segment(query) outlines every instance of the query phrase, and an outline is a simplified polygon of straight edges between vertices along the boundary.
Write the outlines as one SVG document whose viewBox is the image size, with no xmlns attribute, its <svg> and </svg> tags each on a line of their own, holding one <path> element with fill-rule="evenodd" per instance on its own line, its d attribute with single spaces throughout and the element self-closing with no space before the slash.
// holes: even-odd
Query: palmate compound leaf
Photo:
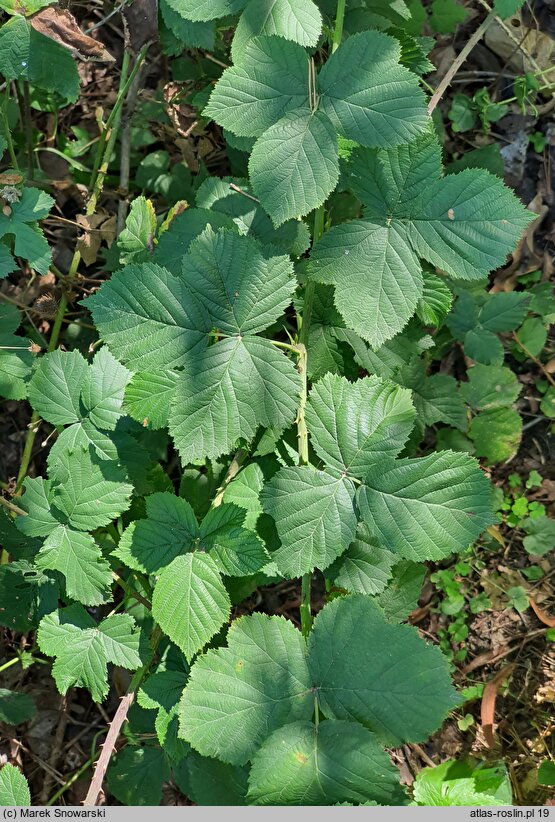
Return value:
<svg viewBox="0 0 555 822">
<path fill-rule="evenodd" d="M 294 420 L 301 383 L 300 376 L 289 358 L 267 340 L 253 336 L 278 318 L 288 303 L 296 285 L 290 260 L 283 255 L 265 254 L 255 240 L 225 228 L 215 233 L 209 228 L 191 243 L 180 274 L 174 275 L 152 263 L 123 268 L 87 302 L 101 335 L 114 355 L 139 375 L 130 388 L 130 400 L 136 417 L 149 423 L 149 397 L 153 397 L 155 425 L 163 424 L 167 414 L 170 430 L 184 463 L 197 462 L 229 452 L 240 438 L 251 439 L 260 425 L 281 431 Z M 160 396 L 148 389 L 148 376 L 152 371 L 166 374 L 161 378 L 166 402 L 171 399 L 171 409 L 165 408 Z M 209 346 L 213 326 L 229 336 Z M 171 386 L 176 368 L 183 368 L 175 377 L 175 390 Z"/>
<path fill-rule="evenodd" d="M 255 193 L 272 218 L 274 225 L 278 227 L 290 219 L 305 215 L 322 204 L 336 187 L 339 177 L 339 163 L 336 131 L 329 118 L 324 113 L 306 108 L 290 112 L 267 130 L 256 142 L 249 161 L 249 175 Z"/>
<path fill-rule="evenodd" d="M 351 155 L 350 170 L 353 189 L 365 206 L 364 219 L 333 227 L 315 247 L 308 270 L 311 279 L 336 285 L 336 305 L 347 325 L 376 347 L 397 333 L 407 323 L 423 293 L 422 275 L 418 258 L 423 258 L 455 278 L 479 279 L 503 263 L 515 245 L 516 239 L 531 220 L 531 216 L 499 179 L 480 169 L 469 169 L 457 174 L 441 177 L 440 155 L 436 137 L 427 133 L 410 144 L 387 150 L 360 150 Z"/>
<path fill-rule="evenodd" d="M 298 719 L 310 719 L 314 706 L 314 699 L 310 689 L 304 640 L 292 623 L 281 617 L 270 617 L 258 613 L 233 621 L 227 635 L 227 647 L 209 651 L 196 660 L 180 704 L 180 735 L 204 756 L 210 756 L 231 764 L 241 765 L 247 762 L 272 731 Z"/>
<path fill-rule="evenodd" d="M 274 519 L 281 545 L 272 556 L 281 574 L 291 578 L 310 572 L 315 568 L 325 569 L 345 550 L 354 539 L 357 521 L 353 505 L 355 488 L 351 480 L 338 473 L 333 474 L 308 466 L 283 468 L 265 485 L 260 498 L 265 512 Z"/>
<path fill-rule="evenodd" d="M 392 146 L 412 138 L 424 129 L 429 120 L 416 76 L 399 64 L 400 46 L 396 40 L 379 32 L 368 31 L 350 37 L 330 58 L 320 73 L 317 100 L 308 100 L 309 70 L 308 56 L 302 46 L 279 37 L 263 36 L 251 38 L 245 48 L 235 55 L 236 64 L 225 71 L 216 85 L 204 113 L 237 136 L 258 137 L 252 153 L 249 168 L 253 188 L 276 227 L 289 219 L 302 217 L 321 204 L 335 188 L 338 180 L 338 160 L 337 133 L 366 146 Z"/>
<path fill-rule="evenodd" d="M 170 412 L 169 429 L 184 464 L 197 462 L 208 456 L 213 459 L 230 451 L 240 437 L 250 440 L 260 425 L 281 431 L 294 420 L 301 386 L 300 376 L 293 364 L 267 340 L 258 337 L 237 335 L 214 344 L 185 368 L 174 395 Z"/>
<path fill-rule="evenodd" d="M 64 694 L 73 685 L 88 688 L 95 702 L 102 702 L 108 692 L 107 667 L 109 662 L 133 671 L 142 665 L 139 653 L 139 635 L 132 617 L 126 614 L 112 614 L 97 624 L 80 605 L 73 605 L 47 615 L 42 619 L 37 636 L 38 645 L 45 654 L 56 657 L 52 672 L 59 691 Z"/>
<path fill-rule="evenodd" d="M 31 798 L 28 784 L 26 779 L 22 772 L 16 767 L 10 763 L 6 763 L 0 769 L 0 806 L 5 808 L 14 807 L 26 807 L 31 805 Z"/>
<path fill-rule="evenodd" d="M 311 389 L 306 414 L 307 425 L 311 436 L 311 443 L 319 457 L 330 467 L 359 478 L 364 476 L 369 467 L 379 462 L 383 456 L 396 456 L 406 443 L 414 424 L 415 410 L 411 400 L 411 392 L 391 382 L 372 376 L 351 383 L 342 376 L 327 375 Z"/>
<path fill-rule="evenodd" d="M 447 661 L 439 649 L 422 641 L 413 627 L 388 624 L 369 596 L 353 595 L 333 600 L 318 615 L 308 642 L 308 664 L 322 710 L 328 718 L 356 720 L 376 733 L 385 744 L 394 744 L 400 740 L 415 741 L 427 738 L 441 723 L 449 710 L 456 706 L 459 700 L 450 680 Z"/>
<path fill-rule="evenodd" d="M 149 495 L 146 499 L 146 508 L 147 518 L 134 520 L 123 533 L 114 554 L 130 568 L 148 574 L 154 573 L 166 566 L 177 557 L 191 550 L 198 535 L 198 524 L 192 508 L 187 501 L 168 492 L 160 492 Z"/>
<path fill-rule="evenodd" d="M 177 557 L 163 569 L 155 585 L 152 601 L 152 615 L 161 628 L 182 651 L 189 661 L 224 624 L 229 617 L 231 606 L 229 596 L 223 583 L 216 562 L 207 554 L 196 552 Z"/>
<path fill-rule="evenodd" d="M 315 695 L 327 719 L 357 721 L 379 736 L 382 743 L 395 745 L 400 740 L 415 741 L 424 739 L 439 726 L 449 710 L 457 704 L 457 695 L 450 681 L 447 662 L 438 648 L 425 644 L 413 627 L 388 624 L 373 601 L 367 596 L 356 595 L 336 598 L 318 616 L 308 643 L 308 655 L 300 632 L 282 618 L 256 614 L 236 620 L 228 632 L 228 647 L 209 651 L 195 662 L 180 705 L 180 735 L 201 753 L 234 764 L 242 764 L 256 756 L 256 752 L 273 732 L 291 723 L 310 720 L 313 716 Z"/>
<path fill-rule="evenodd" d="M 383 546 L 405 558 L 420 561 L 428 559 L 440 559 L 472 543 L 493 521 L 490 487 L 476 460 L 466 454 L 443 451 L 422 458 L 397 460 L 386 458 L 367 472 L 363 484 L 358 488 L 356 501 L 361 517 Z"/>
<path fill-rule="evenodd" d="M 254 757 L 250 773 L 248 798 L 253 804 L 268 805 L 329 805 L 343 802 L 362 803 L 372 800 L 380 804 L 395 805 L 404 804 L 405 794 L 399 783 L 399 772 L 372 733 L 358 723 L 339 720 L 326 720 L 316 725 L 308 721 L 301 721 L 287 725 L 275 731 L 266 741 Z"/>
</svg>

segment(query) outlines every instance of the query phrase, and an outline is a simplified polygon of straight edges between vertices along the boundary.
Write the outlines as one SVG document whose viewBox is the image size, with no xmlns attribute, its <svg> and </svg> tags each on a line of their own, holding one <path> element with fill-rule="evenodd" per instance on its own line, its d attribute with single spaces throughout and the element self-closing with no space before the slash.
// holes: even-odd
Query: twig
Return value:
<svg viewBox="0 0 555 822">
<path fill-rule="evenodd" d="M 48 762 L 49 766 L 55 771 L 60 756 L 68 720 L 68 704 L 71 697 L 71 688 L 66 695 L 61 696 L 60 701 L 60 716 L 50 756 Z M 54 781 L 52 772 L 47 771 L 39 796 L 37 804 L 41 805 L 45 805 L 48 800 Z"/>
<path fill-rule="evenodd" d="M 93 776 L 86 796 L 83 805 L 88 806 L 95 806 L 102 789 L 103 780 L 118 738 L 122 726 L 127 716 L 127 714 L 134 700 L 136 692 L 133 690 L 122 697 L 115 715 L 110 725 L 106 739 L 103 744 L 101 753 L 96 763 Z"/>
<path fill-rule="evenodd" d="M 230 183 L 229 188 L 233 190 L 251 200 L 259 204 L 260 200 L 244 191 L 236 185 L 234 183 Z"/>
<path fill-rule="evenodd" d="M 515 341 L 521 348 L 524 352 L 538 367 L 542 372 L 546 380 L 553 386 L 555 386 L 555 381 L 551 375 L 547 370 L 541 361 L 528 350 L 521 341 L 518 336 L 516 332 L 512 332 L 512 336 Z"/>
<path fill-rule="evenodd" d="M 19 515 L 27 515 L 27 512 L 5 499 L 4 497 L 0 496 L 0 505 L 2 505 L 12 512 Z"/>
<path fill-rule="evenodd" d="M 523 54 L 533 67 L 537 73 L 543 71 L 535 59 L 525 48 L 522 43 L 511 29 L 501 18 L 497 17 L 496 21 L 511 40 Z M 479 4 L 491 14 L 492 10 L 491 6 L 484 0 L 478 0 Z"/>
<path fill-rule="evenodd" d="M 135 109 L 142 77 L 143 63 L 134 78 L 129 90 L 124 106 L 121 119 L 120 160 L 120 177 L 119 186 L 122 196 L 118 204 L 118 209 L 116 227 L 116 239 L 124 227 L 129 204 L 128 199 L 128 192 L 130 173 L 131 123 Z"/>
<path fill-rule="evenodd" d="M 489 27 L 495 18 L 495 13 L 491 10 L 487 17 L 469 39 L 461 51 L 451 65 L 433 95 L 428 105 L 428 114 L 432 114 L 459 69 L 466 60 L 470 53 L 477 44 Z"/>
</svg>

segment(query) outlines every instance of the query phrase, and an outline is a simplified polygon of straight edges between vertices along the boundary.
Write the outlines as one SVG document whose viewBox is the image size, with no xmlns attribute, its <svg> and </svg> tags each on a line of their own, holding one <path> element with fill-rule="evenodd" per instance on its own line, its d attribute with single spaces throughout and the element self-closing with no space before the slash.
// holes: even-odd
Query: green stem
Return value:
<svg viewBox="0 0 555 822">
<path fill-rule="evenodd" d="M 302 383 L 297 422 L 299 464 L 308 466 L 309 460 L 308 433 L 305 415 L 308 391 L 307 368 L 307 351 L 304 344 L 298 343 L 299 354 L 298 369 L 301 375 Z M 310 572 L 303 575 L 301 583 L 301 600 L 300 609 L 301 629 L 303 637 L 308 637 L 312 626 L 311 603 L 311 586 L 312 576 Z M 301 333 L 306 327 L 304 315 Z"/>
<path fill-rule="evenodd" d="M 127 77 L 130 56 L 126 50 L 124 54 L 118 96 L 97 146 L 96 159 L 89 187 L 92 191 L 85 212 L 86 216 L 91 216 L 95 212 L 98 199 L 102 191 L 110 160 L 117 138 L 118 116 L 129 88 L 141 66 L 148 50 L 148 46 L 144 46 L 138 56 L 131 74 Z M 80 252 L 76 249 L 73 256 L 68 273 L 62 281 L 63 293 L 57 309 L 53 327 L 47 351 L 51 352 L 56 349 L 68 305 L 67 286 L 76 276 L 81 258 Z M 16 494 L 20 492 L 24 480 L 27 474 L 40 419 L 40 415 L 33 411 L 16 483 Z"/>
<path fill-rule="evenodd" d="M 15 657 L 0 666 L 0 672 L 2 672 L 6 670 L 16 664 L 20 661 L 19 657 Z"/>
<path fill-rule="evenodd" d="M 2 110 L 2 116 L 4 127 L 4 135 L 7 145 L 8 151 L 12 165 L 15 170 L 20 170 L 15 152 L 10 130 L 9 125 L 8 113 L 9 95 L 9 84 L 7 84 L 5 92 Z"/>
<path fill-rule="evenodd" d="M 342 39 L 346 4 L 346 0 L 338 0 L 337 4 L 335 24 L 332 39 L 332 53 L 335 52 L 341 43 Z"/>
</svg>

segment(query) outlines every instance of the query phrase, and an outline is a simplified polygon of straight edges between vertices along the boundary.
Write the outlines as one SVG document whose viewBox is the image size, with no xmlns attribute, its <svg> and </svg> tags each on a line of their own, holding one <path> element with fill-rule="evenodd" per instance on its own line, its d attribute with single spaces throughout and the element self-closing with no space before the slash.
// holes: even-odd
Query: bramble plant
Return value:
<svg viewBox="0 0 555 822">
<path fill-rule="evenodd" d="M 499 178 L 478 167 L 446 174 L 419 75 L 429 70 L 426 41 L 403 28 L 411 17 L 404 3 L 355 3 L 303 0 L 161 0 L 164 37 L 191 47 L 212 48 L 219 18 L 236 19 L 231 61 L 202 100 L 202 116 L 223 128 L 231 148 L 248 160 L 242 176 L 202 178 L 193 190 L 194 205 L 178 204 L 160 226 L 150 200 L 137 197 L 111 256 L 115 270 L 84 303 L 98 334 L 91 353 L 59 342 L 79 252 L 71 265 L 46 351 L 37 356 L 17 331 L 22 319 L 14 305 L 1 306 L 0 388 L 4 397 L 28 400 L 34 412 L 15 494 L 0 513 L 0 540 L 10 561 L 0 565 L 0 623 L 15 630 L 37 629 L 34 652 L 50 657 L 57 689 L 87 688 L 96 703 L 108 696 L 110 663 L 132 672 L 127 701 L 114 720 L 116 736 L 135 697 L 126 732 L 129 744 L 110 763 L 107 785 L 118 800 L 130 804 L 158 804 L 169 776 L 198 804 L 407 804 L 410 800 L 384 747 L 425 740 L 461 701 L 450 679 L 448 659 L 404 622 L 417 603 L 426 562 L 462 552 L 495 520 L 489 484 L 472 452 L 494 462 L 511 454 L 521 435 L 512 405 L 520 392 L 497 334 L 519 328 L 533 309 L 522 293 L 486 295 L 486 276 L 505 262 L 532 217 Z M 18 185 L 0 217 L 0 272 L 9 275 L 18 257 L 39 274 L 48 270 L 50 258 L 38 225 L 53 203 L 40 189 Z M 300 628 L 282 617 L 259 613 L 230 617 L 257 585 L 301 578 Z M 437 329 L 459 341 L 474 364 L 462 389 L 447 374 L 430 374 Z M 37 33 L 18 13 L 0 29 L 0 70 L 6 78 L 39 87 L 45 79 L 34 62 L 21 71 L 7 57 L 17 31 L 32 39 Z M 115 114 L 100 141 L 86 214 L 93 215 L 114 147 Z M 53 433 L 44 477 L 26 476 L 40 419 Z M 30 801 L 19 775 L 10 765 L 0 771 L 0 800 Z M 500 804 L 508 799 L 481 787 L 465 772 L 460 781 L 478 804 Z M 487 414 L 503 419 L 509 431 L 501 443 L 484 442 Z M 327 600 L 315 618 L 311 586 L 316 572 L 326 580 Z M 170 448 L 180 457 L 181 481 L 176 483 L 163 468 Z M 439 423 L 438 450 L 419 449 L 426 428 Z M 108 762 L 101 755 L 88 802 L 95 803 Z M 70 102 L 76 90 L 49 86 L 45 88 Z M 135 74 L 122 77 L 117 111 Z M 436 786 L 419 779 L 417 801 Z M 17 172 L 15 148 L 5 128 L 13 167 Z"/>
</svg>

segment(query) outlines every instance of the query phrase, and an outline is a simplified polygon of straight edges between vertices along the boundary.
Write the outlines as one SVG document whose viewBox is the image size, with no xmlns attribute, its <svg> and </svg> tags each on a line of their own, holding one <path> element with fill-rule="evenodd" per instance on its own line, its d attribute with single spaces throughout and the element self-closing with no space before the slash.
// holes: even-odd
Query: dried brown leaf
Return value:
<svg viewBox="0 0 555 822">
<path fill-rule="evenodd" d="M 104 213 L 100 213 L 90 216 L 78 215 L 76 219 L 79 224 L 84 230 L 84 234 L 77 241 L 77 248 L 80 253 L 84 263 L 88 266 L 95 263 L 101 245 L 104 241 L 109 248 L 115 239 L 116 231 L 116 219 L 115 215 L 109 216 Z"/>
<path fill-rule="evenodd" d="M 495 708 L 498 691 L 500 686 L 510 675 L 515 667 L 511 664 L 500 670 L 486 685 L 484 689 L 481 704 L 481 720 L 482 730 L 488 747 L 493 748 L 495 744 L 493 727 L 495 718 Z"/>
<path fill-rule="evenodd" d="M 32 17 L 31 24 L 34 29 L 41 34 L 53 40 L 77 54 L 81 59 L 105 62 L 114 62 L 114 58 L 104 47 L 100 42 L 82 32 L 75 18 L 68 10 L 53 7 L 49 7 L 42 10 Z"/>
</svg>

